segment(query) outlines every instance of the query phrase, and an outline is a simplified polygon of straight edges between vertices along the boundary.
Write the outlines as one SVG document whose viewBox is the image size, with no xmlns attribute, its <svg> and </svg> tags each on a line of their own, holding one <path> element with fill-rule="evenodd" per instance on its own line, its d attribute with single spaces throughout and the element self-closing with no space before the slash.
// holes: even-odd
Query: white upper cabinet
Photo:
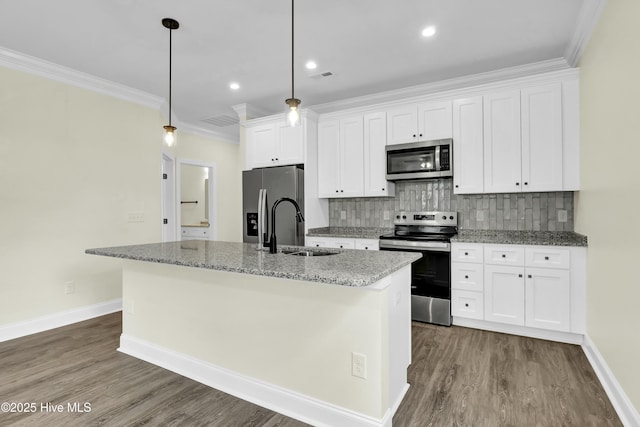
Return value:
<svg viewBox="0 0 640 427">
<path fill-rule="evenodd" d="M 418 105 L 418 140 L 435 140 L 452 138 L 452 101 L 445 101 L 443 102 L 431 102 Z"/>
<path fill-rule="evenodd" d="M 453 176 L 454 194 L 482 193 L 484 189 L 483 154 L 483 101 L 482 96 L 460 99 L 453 101 L 453 158 L 454 172 Z"/>
<path fill-rule="evenodd" d="M 387 110 L 387 144 L 391 145 L 430 140 L 452 138 L 452 101 L 442 101 L 440 102 L 429 102 L 418 104 L 412 104 Z"/>
<path fill-rule="evenodd" d="M 513 90 L 504 92 L 491 94 L 484 96 L 484 193 L 521 192 L 521 146 L 520 113 L 520 91 Z M 457 171 L 455 163 L 453 168 Z"/>
<path fill-rule="evenodd" d="M 386 114 L 383 112 L 364 114 L 363 124 L 364 122 L 364 196 L 375 196 L 379 197 L 388 196 L 393 196 L 395 193 L 395 184 L 386 180 L 386 151 L 385 151 L 387 132 L 386 123 Z"/>
<path fill-rule="evenodd" d="M 563 187 L 562 93 L 561 84 L 557 83 L 538 87 L 523 89 L 521 93 L 522 137 L 522 191 L 561 191 Z"/>
<path fill-rule="evenodd" d="M 363 115 L 357 115 L 341 119 L 329 120 L 319 123 L 318 128 L 318 171 L 319 197 L 325 198 L 346 197 L 358 197 L 364 194 L 364 156 Z"/>
<path fill-rule="evenodd" d="M 289 127 L 279 120 L 272 122 L 248 128 L 246 132 L 247 138 L 247 168 L 254 168 L 287 165 L 304 163 L 304 147 L 303 126 Z"/>
</svg>

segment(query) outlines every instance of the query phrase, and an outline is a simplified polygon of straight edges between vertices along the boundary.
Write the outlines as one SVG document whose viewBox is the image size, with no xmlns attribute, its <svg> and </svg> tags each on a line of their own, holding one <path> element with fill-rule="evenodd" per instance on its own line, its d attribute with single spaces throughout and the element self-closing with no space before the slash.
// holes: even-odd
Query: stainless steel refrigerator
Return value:
<svg viewBox="0 0 640 427">
<path fill-rule="evenodd" d="M 243 242 L 258 243 L 260 230 L 265 236 L 265 241 L 268 241 L 271 231 L 271 219 L 273 203 L 283 197 L 294 199 L 300 207 L 304 216 L 304 170 L 298 166 L 284 166 L 268 168 L 256 169 L 243 172 Z M 276 229 L 277 241 L 279 245 L 304 245 L 304 223 L 296 222 L 296 212 L 293 205 L 289 203 L 282 203 L 277 206 L 276 219 Z M 261 194 L 265 195 L 264 209 L 260 209 L 261 190 L 267 190 Z M 260 226 L 261 217 L 264 219 Z"/>
</svg>

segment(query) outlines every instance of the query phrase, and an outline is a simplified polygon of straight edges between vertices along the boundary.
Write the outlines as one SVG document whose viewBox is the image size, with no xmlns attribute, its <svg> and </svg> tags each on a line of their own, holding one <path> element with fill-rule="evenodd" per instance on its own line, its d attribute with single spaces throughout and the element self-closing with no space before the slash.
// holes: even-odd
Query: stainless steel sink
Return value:
<svg viewBox="0 0 640 427">
<path fill-rule="evenodd" d="M 335 255 L 339 253 L 340 252 L 319 251 L 309 251 L 303 250 L 301 251 L 286 253 L 290 255 L 303 256 L 309 257 L 314 256 L 322 256 Z"/>
</svg>

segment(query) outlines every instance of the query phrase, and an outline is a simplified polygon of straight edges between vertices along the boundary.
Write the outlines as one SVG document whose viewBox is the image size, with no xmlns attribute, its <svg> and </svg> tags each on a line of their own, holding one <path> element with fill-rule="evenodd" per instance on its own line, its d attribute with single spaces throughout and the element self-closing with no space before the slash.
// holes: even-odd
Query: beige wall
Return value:
<svg viewBox="0 0 640 427">
<path fill-rule="evenodd" d="M 195 160 L 215 164 L 215 176 L 210 176 L 209 185 L 215 185 L 216 201 L 216 212 L 209 219 L 211 223 L 217 225 L 216 240 L 233 241 L 242 241 L 242 198 L 241 171 L 238 167 L 239 145 L 214 140 L 191 134 L 180 133 L 175 152 L 178 162 L 182 159 L 189 160 Z"/>
<path fill-rule="evenodd" d="M 121 297 L 121 273 L 118 261 L 84 254 L 85 248 L 156 242 L 161 241 L 161 188 L 160 184 L 163 118 L 156 110 L 18 71 L 0 68 L 0 326 L 112 300 Z M 240 218 L 230 214 L 241 211 L 236 178 L 237 146 L 181 133 L 178 143 L 186 144 L 172 151 L 179 153 L 187 152 L 189 158 L 217 162 L 220 181 L 219 218 L 222 238 L 241 237 Z M 64 295 L 64 283 L 74 280 L 76 290 L 74 294 Z M 129 222 L 129 213 L 144 214 L 144 222 Z"/>
<path fill-rule="evenodd" d="M 582 189 L 577 196 L 576 215 L 576 231 L 588 235 L 588 296 L 587 331 L 636 409 L 640 410 L 640 371 L 637 367 L 640 356 L 640 341 L 637 336 L 640 323 L 640 276 L 637 271 L 640 260 L 640 183 L 638 161 L 640 154 L 640 59 L 638 53 L 640 3 L 636 0 L 609 0 L 579 64 L 581 71 L 581 170 Z"/>
</svg>

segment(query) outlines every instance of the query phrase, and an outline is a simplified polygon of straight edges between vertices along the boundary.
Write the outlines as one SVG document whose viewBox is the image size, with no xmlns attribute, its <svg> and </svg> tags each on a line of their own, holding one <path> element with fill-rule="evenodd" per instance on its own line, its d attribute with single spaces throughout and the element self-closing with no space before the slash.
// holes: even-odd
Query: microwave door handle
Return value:
<svg viewBox="0 0 640 427">
<path fill-rule="evenodd" d="M 440 171 L 440 145 L 437 145 L 435 148 L 435 171 Z"/>
</svg>

